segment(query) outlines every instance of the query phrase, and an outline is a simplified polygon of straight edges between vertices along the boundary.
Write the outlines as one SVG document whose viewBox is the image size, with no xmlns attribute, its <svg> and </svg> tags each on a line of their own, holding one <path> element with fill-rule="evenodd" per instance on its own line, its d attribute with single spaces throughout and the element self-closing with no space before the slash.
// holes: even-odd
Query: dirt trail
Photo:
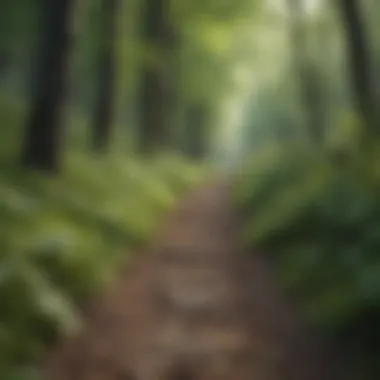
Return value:
<svg viewBox="0 0 380 380">
<path fill-rule="evenodd" d="M 238 237 L 239 223 L 229 201 L 229 185 L 218 183 L 202 190 L 183 203 L 164 229 L 157 244 L 148 255 L 144 255 L 122 279 L 98 301 L 86 320 L 85 327 L 79 335 L 63 343 L 48 363 L 48 379 L 57 380 L 329 380 L 349 379 L 339 372 L 338 360 L 327 347 L 313 336 L 276 283 L 267 264 L 259 254 L 245 254 L 238 249 Z"/>
</svg>

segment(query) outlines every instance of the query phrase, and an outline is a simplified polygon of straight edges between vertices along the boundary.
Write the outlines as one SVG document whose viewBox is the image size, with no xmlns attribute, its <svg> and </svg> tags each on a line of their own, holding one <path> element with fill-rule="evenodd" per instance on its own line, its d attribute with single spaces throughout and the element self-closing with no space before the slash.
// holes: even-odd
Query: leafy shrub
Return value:
<svg viewBox="0 0 380 380">
<path fill-rule="evenodd" d="M 144 162 L 128 157 L 115 156 L 100 160 L 78 153 L 68 155 L 66 172 L 57 178 L 49 178 L 36 174 L 27 174 L 7 165 L 1 170 L 0 183 L 0 302 L 1 307 L 0 322 L 0 369 L 33 363 L 57 337 L 79 327 L 80 320 L 78 310 L 82 303 L 112 280 L 121 264 L 127 263 L 135 251 L 149 240 L 163 216 L 187 190 L 194 186 L 201 177 L 201 171 L 178 158 L 158 158 L 153 162 Z M 17 374 L 0 376 L 0 378 L 26 378 L 18 366 Z"/>
<path fill-rule="evenodd" d="M 238 179 L 235 194 L 237 202 L 247 215 L 247 227 L 244 233 L 245 243 L 273 254 L 280 278 L 284 285 L 297 296 L 314 322 L 330 333 L 352 345 L 354 349 L 360 351 L 360 358 L 371 362 L 367 366 L 375 366 L 380 353 L 378 329 L 380 318 L 380 205 L 378 193 L 373 190 L 374 181 L 369 179 L 369 172 L 357 172 L 358 164 L 343 168 L 332 164 L 321 153 L 299 148 L 288 151 L 272 152 L 245 168 Z"/>
</svg>

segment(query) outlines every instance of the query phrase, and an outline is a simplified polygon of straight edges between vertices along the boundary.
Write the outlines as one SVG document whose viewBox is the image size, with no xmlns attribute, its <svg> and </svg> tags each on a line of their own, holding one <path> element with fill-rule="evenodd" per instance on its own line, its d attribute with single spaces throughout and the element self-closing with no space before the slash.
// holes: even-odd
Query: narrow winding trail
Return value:
<svg viewBox="0 0 380 380">
<path fill-rule="evenodd" d="M 97 302 L 87 318 L 84 328 L 79 335 L 65 342 L 53 355 L 47 366 L 48 379 L 55 380 L 344 380 L 349 378 L 340 373 L 338 361 L 331 351 L 311 333 L 277 284 L 268 265 L 260 254 L 244 253 L 238 247 L 239 221 L 230 204 L 228 184 L 219 182 L 201 190 L 185 201 L 164 228 L 156 244 L 149 253 L 141 256 L 126 275 Z"/>
</svg>

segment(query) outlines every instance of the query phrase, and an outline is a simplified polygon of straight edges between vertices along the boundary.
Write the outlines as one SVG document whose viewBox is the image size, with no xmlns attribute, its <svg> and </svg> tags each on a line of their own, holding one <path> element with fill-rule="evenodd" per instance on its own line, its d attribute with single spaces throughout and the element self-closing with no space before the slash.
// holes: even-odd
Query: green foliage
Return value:
<svg viewBox="0 0 380 380">
<path fill-rule="evenodd" d="M 359 176 L 356 170 L 331 164 L 320 152 L 294 147 L 289 151 L 268 151 L 242 172 L 236 188 L 236 199 L 246 214 L 248 222 L 244 235 L 245 243 L 273 254 L 280 278 L 287 288 L 296 295 L 312 320 L 319 326 L 359 351 L 359 356 L 373 362 L 365 364 L 371 369 L 375 365 L 380 351 L 378 343 L 379 337 L 375 333 L 380 315 L 380 202 L 378 194 L 373 192 L 370 181 L 363 181 L 363 173 Z"/>
<path fill-rule="evenodd" d="M 0 302 L 2 311 L 0 318 L 0 369 L 10 365 L 32 364 L 59 335 L 69 333 L 80 326 L 79 309 L 89 297 L 100 290 L 114 277 L 121 265 L 126 265 L 134 252 L 151 237 L 163 216 L 186 190 L 195 185 L 200 178 L 200 171 L 192 167 L 179 158 L 160 157 L 153 162 L 143 163 L 136 159 L 113 156 L 98 162 L 92 157 L 77 153 L 69 155 L 66 174 L 56 179 L 48 178 L 35 174 L 26 174 L 8 166 L 1 169 L 0 186 Z"/>
</svg>

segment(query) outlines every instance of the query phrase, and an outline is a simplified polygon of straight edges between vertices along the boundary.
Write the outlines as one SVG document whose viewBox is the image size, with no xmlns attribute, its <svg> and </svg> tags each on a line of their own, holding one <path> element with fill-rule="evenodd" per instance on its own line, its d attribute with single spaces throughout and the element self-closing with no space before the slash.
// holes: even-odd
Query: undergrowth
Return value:
<svg viewBox="0 0 380 380">
<path fill-rule="evenodd" d="M 151 163 L 142 163 L 135 159 L 117 158 L 96 162 L 91 158 L 77 155 L 71 158 L 67 172 L 58 178 L 54 179 L 35 174 L 28 174 L 7 168 L 1 171 L 0 184 L 0 302 L 2 311 L 0 315 L 0 368 L 8 368 L 31 364 L 40 357 L 48 346 L 54 343 L 57 337 L 79 327 L 80 320 L 78 311 L 83 302 L 106 285 L 114 277 L 117 270 L 129 260 L 136 251 L 152 237 L 164 215 L 186 191 L 196 184 L 200 177 L 200 170 L 181 161 L 163 158 Z"/>
<path fill-rule="evenodd" d="M 142 160 L 130 155 L 117 153 L 102 157 L 82 153 L 77 149 L 69 149 L 65 157 L 65 166 L 59 176 L 51 177 L 29 172 L 16 166 L 21 137 L 22 115 L 24 111 L 19 105 L 0 100 L 0 112 L 2 129 L 0 145 L 0 364 L 0 380 L 32 380 L 41 378 L 35 366 L 57 339 L 80 328 L 80 310 L 86 302 L 117 276 L 118 271 L 128 265 L 129 260 L 153 237 L 166 214 L 187 191 L 196 186 L 203 176 L 203 168 L 190 164 L 181 157 L 162 154 L 153 160 Z"/>
<path fill-rule="evenodd" d="M 271 254 L 283 285 L 297 297 L 311 321 L 350 349 L 363 367 L 363 378 L 377 379 L 379 375 L 380 339 L 379 330 L 380 310 L 380 199 L 375 184 L 380 183 L 374 171 L 363 169 L 377 166 L 364 163 L 365 159 L 355 160 L 349 165 L 336 165 L 326 152 L 294 147 L 289 150 L 269 150 L 254 160 L 241 172 L 237 182 L 234 195 L 247 219 L 247 225 L 243 235 L 244 242 Z"/>
</svg>

